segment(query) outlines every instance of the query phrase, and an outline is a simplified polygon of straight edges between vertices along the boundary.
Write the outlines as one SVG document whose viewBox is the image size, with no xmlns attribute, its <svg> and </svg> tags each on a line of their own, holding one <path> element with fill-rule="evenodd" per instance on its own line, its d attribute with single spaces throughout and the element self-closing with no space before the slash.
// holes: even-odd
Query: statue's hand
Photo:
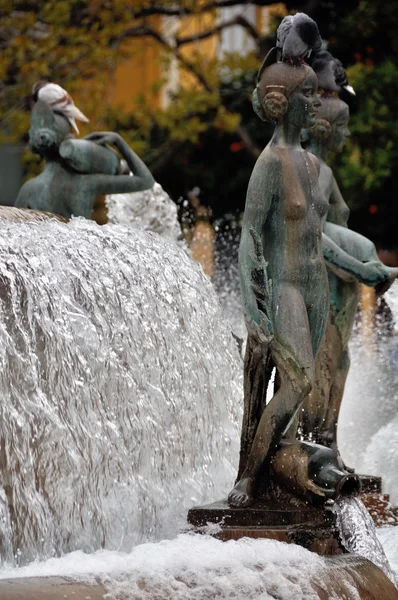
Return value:
<svg viewBox="0 0 398 600">
<path fill-rule="evenodd" d="M 387 267 L 381 262 L 377 260 L 369 261 L 370 262 L 363 263 L 363 270 L 362 274 L 363 282 L 368 285 L 374 285 L 383 281 L 389 277 L 389 271 Z"/>
<path fill-rule="evenodd" d="M 121 136 L 117 133 L 113 132 L 94 132 L 87 135 L 84 139 L 94 142 L 100 145 L 104 145 L 106 144 L 118 146 L 122 140 Z"/>
</svg>

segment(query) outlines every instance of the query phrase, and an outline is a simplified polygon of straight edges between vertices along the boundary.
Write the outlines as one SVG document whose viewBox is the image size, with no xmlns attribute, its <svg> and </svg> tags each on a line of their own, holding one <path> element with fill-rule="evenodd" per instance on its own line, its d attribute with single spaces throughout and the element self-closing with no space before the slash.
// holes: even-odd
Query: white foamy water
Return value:
<svg viewBox="0 0 398 600">
<path fill-rule="evenodd" d="M 236 474 L 242 402 L 242 362 L 209 280 L 178 246 L 156 235 L 112 224 L 101 228 L 87 221 L 75 220 L 69 224 L 0 224 L 0 360 L 1 368 L 0 473 L 3 486 L 0 490 L 1 554 L 7 562 L 0 571 L 0 578 L 48 575 L 67 575 L 93 583 L 99 578 L 114 599 L 145 600 L 155 596 L 183 600 L 242 597 L 246 600 L 312 600 L 316 596 L 308 580 L 323 567 L 323 559 L 299 547 L 270 540 L 242 540 L 223 543 L 210 537 L 186 534 L 156 543 L 141 544 L 173 537 L 185 520 L 186 510 L 193 504 L 221 497 L 229 490 Z M 367 527 L 358 526 L 358 510 L 346 514 L 342 529 L 352 550 L 360 553 L 365 534 L 372 539 L 368 552 L 381 553 Z M 398 568 L 398 531 L 381 529 L 379 535 L 392 566 Z M 61 554 L 65 556 L 32 563 L 17 570 L 10 565 Z M 358 528 L 353 537 L 351 527 Z"/>
<path fill-rule="evenodd" d="M 229 600 L 233 598 L 249 600 L 315 600 L 319 598 L 310 583 L 310 579 L 318 576 L 321 580 L 325 562 L 321 557 L 298 546 L 290 545 L 267 539 L 257 540 L 246 538 L 236 541 L 221 542 L 209 536 L 186 534 L 171 540 L 137 546 L 129 554 L 101 551 L 91 555 L 76 552 L 62 558 L 49 560 L 41 564 L 36 563 L 24 568 L 0 572 L 0 578 L 63 575 L 94 584 L 98 582 L 102 583 L 112 599 L 135 600 L 171 599 L 176 600 Z"/>
<path fill-rule="evenodd" d="M 1 526 L 0 553 L 3 560 L 25 563 L 37 557 L 43 558 L 79 549 L 90 553 L 101 548 L 128 550 L 140 542 L 174 536 L 191 505 L 223 496 L 231 486 L 236 473 L 242 400 L 242 363 L 211 284 L 181 248 L 157 235 L 114 225 L 100 226 L 78 219 L 68 223 L 0 223 L 0 520 Z"/>
<path fill-rule="evenodd" d="M 325 562 L 323 558 L 298 546 L 265 539 L 256 539 L 243 538 L 237 541 L 222 542 L 206 535 L 183 534 L 172 540 L 137 545 L 130 553 L 102 550 L 89 554 L 77 550 L 59 558 L 54 558 L 17 568 L 3 567 L 0 571 L 0 579 L 61 576 L 92 585 L 103 584 L 111 600 L 151 600 L 155 597 L 164 600 L 172 598 L 178 600 L 208 600 L 216 598 L 222 600 L 238 599 L 253 600 L 318 600 L 309 580 L 316 580 L 322 588 L 325 571 Z M 398 527 L 380 528 L 377 533 L 396 575 L 398 575 Z M 351 588 L 350 600 L 361 600 L 355 589 Z"/>
<path fill-rule="evenodd" d="M 134 193 L 118 194 L 110 195 L 106 197 L 106 204 L 108 212 L 108 219 L 110 223 L 126 225 L 140 230 L 153 231 L 172 241 L 182 243 L 182 234 L 177 214 L 177 206 L 163 189 L 158 182 L 151 189 Z"/>
</svg>

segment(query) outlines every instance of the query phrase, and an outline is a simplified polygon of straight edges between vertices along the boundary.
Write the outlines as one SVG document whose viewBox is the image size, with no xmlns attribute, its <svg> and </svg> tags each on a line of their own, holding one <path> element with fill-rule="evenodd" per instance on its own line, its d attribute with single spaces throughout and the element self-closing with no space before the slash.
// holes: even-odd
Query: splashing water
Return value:
<svg viewBox="0 0 398 600">
<path fill-rule="evenodd" d="M 110 223 L 126 225 L 141 230 L 153 231 L 172 241 L 182 243 L 182 234 L 177 215 L 177 206 L 159 184 L 155 183 L 151 189 L 139 192 L 131 193 L 110 195 L 106 197 L 106 204 L 108 211 L 108 219 Z"/>
<path fill-rule="evenodd" d="M 236 472 L 242 399 L 242 362 L 209 280 L 180 248 L 157 235 L 113 225 L 103 227 L 78 219 L 70 223 L 0 224 L 0 353 L 2 398 L 0 428 L 0 551 L 3 561 L 18 564 L 71 551 L 130 550 L 132 545 L 175 535 L 190 505 L 223 496 L 229 490 Z M 351 499 L 338 507 L 343 542 L 349 550 L 368 557 L 392 577 L 391 572 L 374 535 L 374 527 L 362 505 Z M 194 564 L 177 541 L 178 554 Z M 280 566 L 275 569 L 275 586 L 281 582 Z M 281 552 L 279 543 L 274 541 L 277 555 Z"/>
<path fill-rule="evenodd" d="M 346 386 L 339 422 L 339 445 L 344 459 L 350 465 L 354 466 L 357 472 L 383 476 L 383 490 L 391 495 L 392 503 L 398 503 L 398 438 L 397 434 L 398 414 L 398 339 L 397 335 L 398 319 L 398 285 L 396 281 L 385 296 L 391 309 L 395 324 L 395 332 L 386 331 L 382 323 L 378 324 L 373 338 L 364 341 L 360 331 L 355 331 L 350 345 L 351 357 L 351 366 Z"/>
<path fill-rule="evenodd" d="M 218 294 L 222 307 L 230 322 L 233 333 L 239 339 L 245 342 L 247 336 L 242 303 L 240 287 L 238 263 L 238 253 L 240 234 L 240 230 L 235 221 L 233 220 L 229 223 L 216 223 L 216 243 L 214 284 Z"/>
<path fill-rule="evenodd" d="M 395 578 L 384 551 L 383 547 L 377 537 L 375 526 L 373 520 L 369 514 L 362 501 L 357 497 L 341 497 L 335 501 L 333 509 L 336 516 L 336 524 L 340 535 L 341 541 L 346 550 L 351 553 L 363 556 L 378 566 L 390 579 L 395 584 Z"/>
<path fill-rule="evenodd" d="M 94 585 L 102 583 L 105 589 L 105 597 L 114 600 L 206 600 L 214 599 L 221 600 L 320 600 L 311 584 L 311 580 L 322 581 L 325 575 L 325 559 L 298 546 L 280 543 L 274 540 L 246 538 L 224 542 L 205 535 L 183 534 L 174 539 L 137 546 L 128 554 L 104 551 L 89 555 L 77 551 L 64 557 L 51 559 L 43 563 L 35 563 L 23 568 L 0 572 L 0 589 L 2 578 L 38 576 L 70 576 Z M 103 597 L 103 593 L 94 595 Z M 357 596 L 349 597 L 357 600 Z"/>
<path fill-rule="evenodd" d="M 136 543 L 173 536 L 185 518 L 187 508 L 194 504 L 223 496 L 231 486 L 236 472 L 242 399 L 242 363 L 211 284 L 181 248 L 154 234 L 114 225 L 99 226 L 77 218 L 70 223 L 0 223 L 0 475 L 0 553 L 3 560 L 21 563 L 79 549 L 90 552 L 100 548 L 128 550 Z"/>
</svg>

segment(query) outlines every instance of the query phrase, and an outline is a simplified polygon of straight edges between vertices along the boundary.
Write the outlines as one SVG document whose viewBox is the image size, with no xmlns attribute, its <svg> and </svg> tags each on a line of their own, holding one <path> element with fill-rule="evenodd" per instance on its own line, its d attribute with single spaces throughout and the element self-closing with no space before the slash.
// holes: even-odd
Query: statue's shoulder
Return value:
<svg viewBox="0 0 398 600">
<path fill-rule="evenodd" d="M 319 159 L 313 154 L 312 153 L 307 151 L 307 153 L 315 168 L 318 175 L 319 175 L 321 167 Z"/>
<path fill-rule="evenodd" d="M 273 146 L 266 146 L 262 152 L 257 160 L 255 167 L 268 170 L 270 169 L 274 171 L 281 169 L 284 159 L 283 153 L 283 149 Z"/>
<path fill-rule="evenodd" d="M 255 202 L 260 197 L 263 204 L 265 196 L 270 198 L 279 193 L 283 175 L 283 157 L 277 148 L 267 146 L 259 156 L 252 172 L 248 187 L 247 198 L 254 198 Z"/>
</svg>

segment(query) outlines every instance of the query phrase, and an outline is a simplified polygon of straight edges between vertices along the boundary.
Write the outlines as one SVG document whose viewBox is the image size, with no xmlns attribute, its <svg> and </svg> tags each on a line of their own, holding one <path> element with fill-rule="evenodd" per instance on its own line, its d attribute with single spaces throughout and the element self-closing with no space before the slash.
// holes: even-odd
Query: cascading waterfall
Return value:
<svg viewBox="0 0 398 600">
<path fill-rule="evenodd" d="M 230 487 L 236 472 L 242 402 L 242 365 L 236 344 L 223 317 L 213 286 L 182 249 L 154 234 L 114 225 L 99 226 L 77 218 L 69 223 L 0 223 L 0 376 L 1 380 L 0 461 L 0 553 L 3 561 L 22 563 L 78 549 L 90 552 L 100 548 L 127 550 L 139 542 L 173 536 L 183 522 L 189 505 L 223 496 Z"/>
</svg>

